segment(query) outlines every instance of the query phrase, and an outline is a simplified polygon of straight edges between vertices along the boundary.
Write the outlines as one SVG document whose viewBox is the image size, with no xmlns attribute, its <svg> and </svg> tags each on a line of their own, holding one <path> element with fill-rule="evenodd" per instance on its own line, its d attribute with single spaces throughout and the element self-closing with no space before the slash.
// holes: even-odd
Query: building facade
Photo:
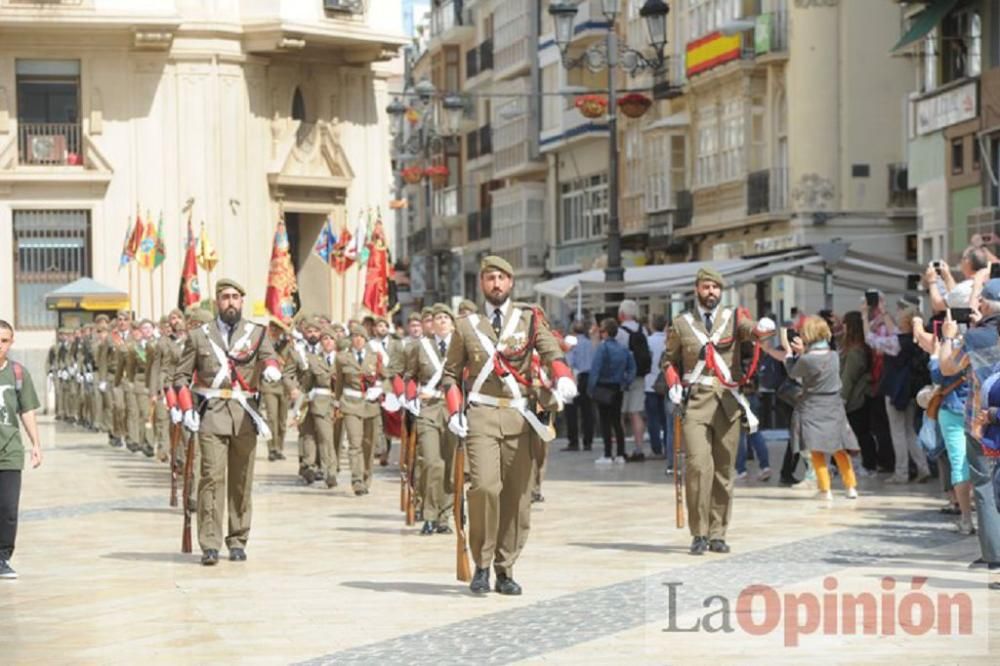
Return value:
<svg viewBox="0 0 1000 666">
<path fill-rule="evenodd" d="M 0 310 L 15 320 L 22 352 L 49 346 L 56 318 L 41 305 L 44 294 L 82 275 L 142 296 L 138 316 L 157 316 L 176 303 L 186 225 L 185 203 L 191 202 L 196 234 L 202 220 L 221 258 L 213 276 L 231 276 L 245 285 L 254 314 L 261 315 L 274 227 L 282 210 L 286 219 L 304 307 L 316 311 L 334 309 L 333 316 L 347 317 L 357 301 L 346 297 L 358 291 L 356 272 L 342 285 L 311 250 L 326 217 L 341 225 L 363 208 L 383 206 L 391 194 L 385 64 L 404 42 L 398 2 L 367 2 L 351 0 L 151 0 L 139 3 L 122 0 L 64 0 L 44 3 L 2 0 L 0 7 L 0 203 L 0 254 L 16 260 L 0 263 Z M 138 211 L 165 219 L 166 261 L 149 282 L 145 272 L 130 286 L 129 271 L 118 269 L 124 234 Z"/>
</svg>

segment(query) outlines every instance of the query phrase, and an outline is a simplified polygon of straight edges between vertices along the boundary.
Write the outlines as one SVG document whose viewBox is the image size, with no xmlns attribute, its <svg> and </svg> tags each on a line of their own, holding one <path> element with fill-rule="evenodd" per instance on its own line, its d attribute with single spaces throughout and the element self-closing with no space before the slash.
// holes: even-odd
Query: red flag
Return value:
<svg viewBox="0 0 1000 666">
<path fill-rule="evenodd" d="M 201 299 L 195 248 L 196 244 L 191 223 L 191 218 L 189 213 L 188 224 L 188 231 L 185 256 L 180 283 L 178 298 L 178 308 L 184 311 L 187 307 L 199 303 Z"/>
<path fill-rule="evenodd" d="M 390 269 L 388 249 L 381 220 L 377 220 L 370 236 L 367 246 L 369 252 L 364 293 L 362 303 L 366 308 L 376 316 L 387 316 L 389 308 L 389 287 Z"/>
<path fill-rule="evenodd" d="M 289 253 L 289 242 L 283 218 L 278 224 L 275 234 L 268 276 L 268 283 L 265 298 L 265 304 L 268 311 L 274 316 L 283 320 L 289 320 L 295 313 L 294 295 L 297 290 L 296 277 Z"/>
<path fill-rule="evenodd" d="M 337 241 L 334 245 L 331 252 L 329 261 L 331 266 L 336 270 L 338 274 L 343 274 L 354 262 L 356 256 L 353 251 L 352 236 L 349 230 L 345 227 L 341 232 Z"/>
<path fill-rule="evenodd" d="M 131 259 L 135 259 L 139 253 L 145 230 L 145 226 L 137 209 L 137 211 L 135 223 L 127 244 L 127 253 Z"/>
</svg>

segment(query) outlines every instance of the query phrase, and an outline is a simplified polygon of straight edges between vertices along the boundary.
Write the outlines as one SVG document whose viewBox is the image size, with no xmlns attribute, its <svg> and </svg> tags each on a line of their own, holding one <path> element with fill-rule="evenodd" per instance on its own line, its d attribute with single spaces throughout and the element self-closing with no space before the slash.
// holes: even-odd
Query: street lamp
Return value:
<svg viewBox="0 0 1000 666">
<path fill-rule="evenodd" d="M 666 20 L 670 6 L 663 0 L 646 0 L 639 13 L 645 22 L 653 55 L 648 57 L 640 51 L 625 44 L 620 44 L 615 28 L 619 5 L 618 0 L 601 0 L 602 11 L 608 23 L 605 43 L 592 46 L 575 58 L 569 54 L 569 46 L 573 39 L 577 5 L 567 0 L 557 0 L 550 4 L 548 12 L 553 19 L 556 43 L 560 51 L 562 66 L 567 69 L 586 67 L 594 72 L 607 68 L 609 147 L 609 206 L 607 263 L 605 269 L 605 282 L 623 283 L 624 269 L 621 263 L 621 236 L 618 201 L 619 179 L 617 136 L 617 94 L 615 82 L 615 69 L 620 66 L 633 76 L 644 70 L 660 73 L 666 69 Z M 622 294 L 608 294 L 609 301 L 621 300 Z"/>
<path fill-rule="evenodd" d="M 425 78 L 414 84 L 410 81 L 403 92 L 402 98 L 396 97 L 385 109 L 389 117 L 393 138 L 393 159 L 399 164 L 408 161 L 422 160 L 424 166 L 428 165 L 432 153 L 436 152 L 459 135 L 467 101 L 460 95 L 449 93 L 441 94 L 430 81 Z M 428 276 L 432 276 L 434 271 L 432 259 L 434 255 L 432 220 L 429 189 L 426 178 L 421 188 L 422 208 L 426 215 L 427 259 L 426 263 Z M 437 300 L 437 280 L 432 277 L 430 295 L 432 300 Z M 397 174 L 397 199 L 402 197 L 401 176 Z M 440 101 L 441 113 L 435 113 L 438 99 Z M 412 121 L 411 128 L 404 119 Z"/>
</svg>

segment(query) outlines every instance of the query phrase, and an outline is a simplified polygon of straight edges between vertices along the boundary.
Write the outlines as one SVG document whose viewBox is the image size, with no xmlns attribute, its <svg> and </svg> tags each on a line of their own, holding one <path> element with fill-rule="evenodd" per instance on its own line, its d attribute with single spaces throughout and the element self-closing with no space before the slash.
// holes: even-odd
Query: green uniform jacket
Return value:
<svg viewBox="0 0 1000 666">
<path fill-rule="evenodd" d="M 339 352 L 335 361 L 335 385 L 336 395 L 343 413 L 365 418 L 377 417 L 380 412 L 380 404 L 344 394 L 344 389 L 363 392 L 367 389 L 379 384 L 385 390 L 384 381 L 377 375 L 379 364 L 378 355 L 371 347 L 366 345 L 362 364 L 358 364 L 355 351 L 352 347 L 345 351 Z"/>
<path fill-rule="evenodd" d="M 310 415 L 320 418 L 327 418 L 331 416 L 333 411 L 333 382 L 336 370 L 336 351 L 332 352 L 328 361 L 328 355 L 322 350 L 318 353 L 312 353 L 308 355 L 308 369 L 303 374 L 302 392 L 309 392 L 318 389 L 325 389 L 331 392 L 327 395 L 314 395 L 309 402 Z"/>
<path fill-rule="evenodd" d="M 413 380 L 417 382 L 420 401 L 420 413 L 419 418 L 435 423 L 446 421 L 448 416 L 443 398 L 428 397 L 422 393 L 422 389 L 433 377 L 435 373 L 435 366 L 422 342 L 417 341 L 408 345 L 406 353 L 406 361 L 403 374 L 406 381 Z M 436 338 L 429 338 L 432 351 L 441 364 L 445 363 L 446 357 L 441 357 Z M 441 391 L 444 377 L 442 374 L 435 389 Z M 452 340 L 456 337 L 453 331 Z"/>
<path fill-rule="evenodd" d="M 148 349 L 147 366 L 147 386 L 151 394 L 158 394 L 174 385 L 176 370 L 186 340 L 186 336 L 175 338 L 171 336 L 162 336 Z"/>
</svg>

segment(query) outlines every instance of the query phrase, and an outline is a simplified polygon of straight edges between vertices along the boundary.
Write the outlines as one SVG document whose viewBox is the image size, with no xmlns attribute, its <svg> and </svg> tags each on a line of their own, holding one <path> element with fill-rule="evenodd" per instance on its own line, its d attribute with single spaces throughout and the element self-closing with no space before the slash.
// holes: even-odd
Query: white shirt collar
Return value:
<svg viewBox="0 0 1000 666">
<path fill-rule="evenodd" d="M 499 308 L 501 312 L 501 317 L 504 322 L 506 321 L 509 315 L 511 307 L 511 301 L 509 297 Z M 497 307 L 486 301 L 484 307 L 487 317 L 491 322 Z"/>
<path fill-rule="evenodd" d="M 446 347 L 450 346 L 450 342 L 452 335 L 450 332 L 446 337 L 442 338 L 436 334 L 434 335 L 435 340 L 435 344 L 439 347 L 441 342 L 445 342 Z"/>
<path fill-rule="evenodd" d="M 697 303 L 697 308 L 703 324 L 706 313 L 712 317 L 713 325 L 716 320 L 716 315 L 718 314 L 721 304 L 716 306 L 715 310 L 709 310 L 705 308 L 699 303 Z"/>
</svg>

